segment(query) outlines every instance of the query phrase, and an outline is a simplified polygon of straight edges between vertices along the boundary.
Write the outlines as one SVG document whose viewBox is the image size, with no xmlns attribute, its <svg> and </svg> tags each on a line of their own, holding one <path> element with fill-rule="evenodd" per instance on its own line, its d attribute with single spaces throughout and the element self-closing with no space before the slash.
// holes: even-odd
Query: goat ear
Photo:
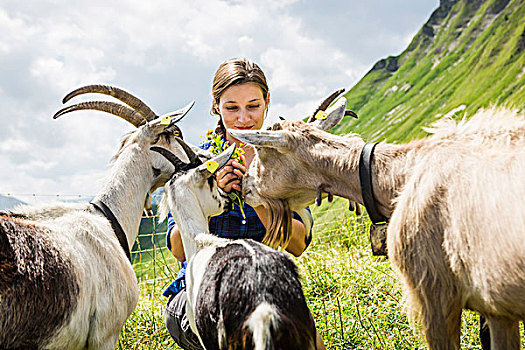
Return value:
<svg viewBox="0 0 525 350">
<path fill-rule="evenodd" d="M 182 108 L 172 112 L 167 113 L 159 117 L 162 121 L 163 119 L 165 124 L 166 123 L 168 119 L 170 122 L 169 126 L 172 126 L 183 118 L 189 111 L 193 106 L 195 103 L 195 101 L 191 101 L 189 104 Z"/>
<path fill-rule="evenodd" d="M 208 178 L 212 175 L 218 170 L 225 166 L 235 152 L 236 147 L 235 143 L 220 154 L 203 164 L 198 167 L 198 173 L 202 175 L 206 178 Z"/>
<path fill-rule="evenodd" d="M 174 127 L 176 123 L 182 119 L 189 111 L 194 105 L 195 101 L 192 101 L 186 106 L 176 111 L 167 113 L 153 120 L 147 124 L 154 132 L 157 135 L 162 132 L 166 130 Z"/>
<path fill-rule="evenodd" d="M 322 118 L 317 119 L 312 122 L 312 125 L 314 125 L 320 129 L 325 131 L 329 130 L 339 123 L 342 118 L 344 117 L 347 103 L 346 98 L 342 97 L 329 108 L 326 111 Z"/>
<path fill-rule="evenodd" d="M 285 131 L 275 130 L 277 131 L 263 131 L 259 130 L 253 131 L 244 131 L 228 129 L 227 131 L 234 137 L 243 142 L 253 145 L 266 147 L 270 147 L 284 150 L 288 149 L 288 140 L 286 136 Z"/>
</svg>

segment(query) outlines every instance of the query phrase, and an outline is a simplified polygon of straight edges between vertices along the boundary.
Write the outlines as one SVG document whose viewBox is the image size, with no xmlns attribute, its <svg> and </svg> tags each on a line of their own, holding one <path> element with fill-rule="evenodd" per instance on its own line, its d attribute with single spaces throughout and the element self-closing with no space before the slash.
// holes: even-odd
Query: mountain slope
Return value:
<svg viewBox="0 0 525 350">
<path fill-rule="evenodd" d="M 347 118 L 335 129 L 336 133 L 356 132 L 368 140 L 407 141 L 425 135 L 421 126 L 426 126 L 448 113 L 456 113 L 461 116 L 466 112 L 468 117 L 481 107 L 500 105 L 521 109 L 525 109 L 525 1 L 518 0 L 441 0 L 440 4 L 403 53 L 380 60 L 346 95 L 349 107 L 358 113 L 359 119 Z"/>
<path fill-rule="evenodd" d="M 0 195 L 0 210 L 5 210 L 12 209 L 18 205 L 22 204 L 26 204 L 26 203 L 14 197 L 10 196 L 8 196 Z"/>
</svg>

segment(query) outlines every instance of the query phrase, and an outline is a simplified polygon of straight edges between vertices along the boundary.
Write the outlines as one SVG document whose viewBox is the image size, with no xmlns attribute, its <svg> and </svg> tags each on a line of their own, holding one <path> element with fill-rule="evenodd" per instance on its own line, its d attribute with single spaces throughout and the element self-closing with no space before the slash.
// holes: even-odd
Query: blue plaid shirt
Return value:
<svg viewBox="0 0 525 350">
<path fill-rule="evenodd" d="M 261 242 L 266 234 L 266 230 L 254 209 L 244 202 L 243 210 L 246 217 L 243 217 L 240 207 L 236 204 L 229 212 L 210 218 L 209 225 L 210 233 L 220 237 L 232 239 L 252 239 L 256 241 Z M 176 278 L 162 294 L 168 298 L 170 295 L 177 294 L 181 289 L 185 288 L 185 276 L 187 261 L 181 262 L 181 268 Z M 167 236 L 166 240 L 168 249 L 171 250 L 170 239 L 171 230 L 176 225 L 170 211 L 168 214 L 168 223 Z M 200 146 L 201 148 L 206 149 L 210 147 L 210 141 Z M 311 231 L 307 236 L 307 247 L 311 240 Z M 298 214 L 294 212 L 293 217 L 303 222 Z M 306 208 L 311 217 L 310 209 L 307 207 Z"/>
</svg>

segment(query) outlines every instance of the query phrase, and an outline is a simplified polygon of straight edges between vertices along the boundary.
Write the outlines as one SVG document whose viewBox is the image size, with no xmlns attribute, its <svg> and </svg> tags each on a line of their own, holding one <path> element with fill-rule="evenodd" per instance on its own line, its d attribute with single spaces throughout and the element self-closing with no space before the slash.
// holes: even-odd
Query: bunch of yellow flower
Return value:
<svg viewBox="0 0 525 350">
<path fill-rule="evenodd" d="M 209 149 L 208 150 L 214 154 L 218 155 L 228 148 L 230 146 L 229 142 L 223 139 L 212 130 L 208 130 L 206 137 L 206 141 L 212 141 Z M 243 149 L 237 146 L 234 153 L 231 158 L 236 160 L 240 163 L 244 165 L 244 161 L 242 160 L 240 156 L 245 153 Z M 241 145 L 242 147 L 242 142 Z"/>
<path fill-rule="evenodd" d="M 210 147 L 207 149 L 214 154 L 217 155 L 221 153 L 229 147 L 229 142 L 223 139 L 212 130 L 208 130 L 206 134 L 206 140 L 211 142 Z M 236 190 L 232 190 L 229 194 L 230 198 L 232 199 L 233 203 L 238 205 L 240 209 L 244 219 L 246 218 L 243 208 L 244 204 L 244 200 L 240 192 Z M 231 158 L 236 160 L 240 163 L 244 165 L 243 159 L 241 159 L 241 155 L 244 154 L 244 150 L 240 147 L 236 147 L 235 151 Z"/>
</svg>

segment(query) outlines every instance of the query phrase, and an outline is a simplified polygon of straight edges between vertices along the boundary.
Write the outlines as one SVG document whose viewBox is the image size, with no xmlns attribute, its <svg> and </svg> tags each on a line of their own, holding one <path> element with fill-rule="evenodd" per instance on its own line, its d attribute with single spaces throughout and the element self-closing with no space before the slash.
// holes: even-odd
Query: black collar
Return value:
<svg viewBox="0 0 525 350">
<path fill-rule="evenodd" d="M 127 239 L 124 231 L 119 223 L 117 219 L 109 208 L 102 201 L 96 200 L 89 202 L 97 209 L 103 213 L 110 223 L 112 228 L 129 260 L 131 263 L 131 258 L 130 251 Z"/>
<path fill-rule="evenodd" d="M 387 220 L 389 219 L 380 214 L 377 208 L 373 193 L 372 180 L 372 174 L 371 167 L 374 149 L 378 143 L 366 143 L 361 152 L 359 164 L 359 175 L 364 205 L 371 220 L 375 224 L 389 221 Z"/>
</svg>

